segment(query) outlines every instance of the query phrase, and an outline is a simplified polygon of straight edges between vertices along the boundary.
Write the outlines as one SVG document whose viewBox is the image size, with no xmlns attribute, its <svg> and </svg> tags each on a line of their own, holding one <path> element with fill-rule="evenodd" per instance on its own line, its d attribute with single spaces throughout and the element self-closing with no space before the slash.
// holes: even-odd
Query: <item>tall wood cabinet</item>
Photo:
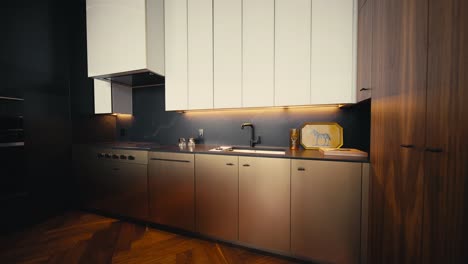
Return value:
<svg viewBox="0 0 468 264">
<path fill-rule="evenodd" d="M 467 184 L 468 180 L 467 143 L 463 138 L 467 133 L 468 108 L 461 98 L 468 98 L 468 82 L 466 76 L 468 62 L 466 37 L 468 30 L 468 18 L 464 14 L 468 13 L 468 4 L 460 0 L 374 0 L 373 16 L 372 87 L 371 161 L 372 167 L 370 196 L 369 263 L 467 263 L 467 229 L 463 224 L 467 219 L 466 211 L 468 200 Z"/>
</svg>

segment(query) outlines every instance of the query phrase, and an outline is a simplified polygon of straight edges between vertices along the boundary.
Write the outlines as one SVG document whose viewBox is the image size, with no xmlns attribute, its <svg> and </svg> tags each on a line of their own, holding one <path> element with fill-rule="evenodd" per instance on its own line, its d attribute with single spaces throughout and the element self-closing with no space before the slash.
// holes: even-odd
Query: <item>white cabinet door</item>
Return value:
<svg viewBox="0 0 468 264">
<path fill-rule="evenodd" d="M 275 15 L 275 106 L 305 105 L 310 104 L 310 76 L 311 60 L 310 56 L 311 30 L 311 0 L 276 0 Z"/>
<path fill-rule="evenodd" d="M 91 77 L 146 68 L 146 27 L 145 0 L 121 0 L 117 1 L 99 0 L 86 0 L 87 29 L 88 75 Z"/>
<path fill-rule="evenodd" d="M 172 0 L 170 1 L 165 1 L 165 70 L 166 74 L 165 79 L 165 104 L 166 111 L 175 110 L 184 110 L 188 108 L 188 99 L 187 52 L 187 0 Z"/>
<path fill-rule="evenodd" d="M 355 103 L 356 62 L 355 58 L 356 54 L 356 25 L 355 8 L 357 8 L 357 0 L 312 0 L 312 37 L 311 50 L 312 54 L 311 73 L 311 104 L 326 104 L 349 103 Z"/>
<path fill-rule="evenodd" d="M 213 23 L 212 0 L 190 0 L 187 7 L 188 31 L 188 109 L 209 109 L 213 108 Z"/>
<path fill-rule="evenodd" d="M 97 79 L 94 79 L 94 113 L 97 114 L 107 114 L 112 113 L 112 91 L 111 82 L 101 80 Z"/>
<path fill-rule="evenodd" d="M 275 53 L 274 49 L 275 35 L 274 29 L 275 25 L 275 16 L 274 12 L 275 8 L 275 0 L 243 0 L 243 58 L 242 65 L 243 71 L 242 76 L 243 80 L 242 101 L 242 107 L 266 107 L 274 105 L 274 59 Z"/>
<path fill-rule="evenodd" d="M 242 0 L 214 0 L 213 13 L 213 18 L 214 24 L 213 28 L 214 46 L 214 108 L 240 108 L 242 105 Z"/>
</svg>

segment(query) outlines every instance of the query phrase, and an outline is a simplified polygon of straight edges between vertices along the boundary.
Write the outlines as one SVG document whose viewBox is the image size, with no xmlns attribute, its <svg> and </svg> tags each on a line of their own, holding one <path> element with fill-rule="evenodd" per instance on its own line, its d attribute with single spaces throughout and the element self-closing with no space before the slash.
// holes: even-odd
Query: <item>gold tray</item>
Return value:
<svg viewBox="0 0 468 264">
<path fill-rule="evenodd" d="M 336 148 L 340 148 L 343 144 L 343 129 L 338 123 L 332 122 L 308 122 L 303 125 L 300 132 L 300 142 L 304 149 L 317 149 L 321 147 Z"/>
</svg>

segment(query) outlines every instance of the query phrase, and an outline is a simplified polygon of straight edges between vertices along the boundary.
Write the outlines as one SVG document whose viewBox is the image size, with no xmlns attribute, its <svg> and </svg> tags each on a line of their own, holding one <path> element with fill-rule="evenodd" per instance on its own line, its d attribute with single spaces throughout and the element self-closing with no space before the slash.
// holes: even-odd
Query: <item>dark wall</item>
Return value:
<svg viewBox="0 0 468 264">
<path fill-rule="evenodd" d="M 177 113 L 165 111 L 164 87 L 149 87 L 133 89 L 133 106 L 134 115 L 132 119 L 125 117 L 119 117 L 118 129 L 125 129 L 125 136 L 119 135 L 119 140 L 151 141 L 163 144 L 176 144 L 178 137 L 196 137 L 199 128 L 203 128 L 205 133 L 204 143 L 211 144 L 248 145 L 250 136 L 249 128 L 242 131 L 240 127 L 243 122 L 252 122 L 255 126 L 256 135 L 260 135 L 262 139 L 262 145 L 269 146 L 288 146 L 289 128 L 299 128 L 306 122 L 337 122 L 344 128 L 344 147 L 350 147 L 369 150 L 370 126 L 370 105 L 369 101 L 347 108 L 332 108 L 328 107 L 255 110 L 218 111 Z"/>
<path fill-rule="evenodd" d="M 73 143 L 82 143 L 93 142 L 112 141 L 116 139 L 116 117 L 108 115 L 94 115 L 94 99 L 93 80 L 87 77 L 87 54 L 86 31 L 86 0 L 75 0 L 69 3 L 70 37 L 70 78 L 71 100 L 71 114 L 73 134 Z"/>
<path fill-rule="evenodd" d="M 0 18 L 0 24 L 2 28 L 2 39 L 0 43 L 0 69 L 2 76 L 2 84 L 0 88 L 0 96 L 15 96 L 24 98 L 25 160 L 28 187 L 30 196 L 27 206 L 21 209 L 26 215 L 23 220 L 36 218 L 32 216 L 46 215 L 66 207 L 66 188 L 68 181 L 68 174 L 70 167 L 70 158 L 71 140 L 70 136 L 69 71 L 69 45 L 67 8 L 62 1 L 51 0 L 37 1 L 28 1 L 9 1 L 2 3 L 2 14 Z"/>
</svg>

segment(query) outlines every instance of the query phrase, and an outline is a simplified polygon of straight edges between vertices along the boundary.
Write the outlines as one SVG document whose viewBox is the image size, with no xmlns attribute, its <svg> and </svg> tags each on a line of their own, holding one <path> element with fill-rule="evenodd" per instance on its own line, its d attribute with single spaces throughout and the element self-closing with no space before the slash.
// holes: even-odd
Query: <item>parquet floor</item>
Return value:
<svg viewBox="0 0 468 264">
<path fill-rule="evenodd" d="M 140 264 L 153 263 L 163 264 L 168 263 L 234 263 L 277 264 L 296 263 L 284 259 L 263 255 L 244 249 L 174 234 L 134 224 L 83 212 L 69 212 L 62 216 L 56 217 L 21 233 L 0 238 L 0 263 L 62 263 L 66 264 L 81 263 L 87 264 L 100 263 L 136 263 Z"/>
</svg>

